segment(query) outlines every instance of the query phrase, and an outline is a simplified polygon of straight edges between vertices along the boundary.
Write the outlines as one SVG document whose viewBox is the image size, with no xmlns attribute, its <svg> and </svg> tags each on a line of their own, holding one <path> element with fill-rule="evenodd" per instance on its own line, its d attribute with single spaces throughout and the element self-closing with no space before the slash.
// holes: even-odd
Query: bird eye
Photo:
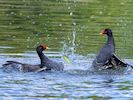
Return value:
<svg viewBox="0 0 133 100">
<path fill-rule="evenodd" d="M 104 34 L 107 34 L 107 31 L 109 30 L 105 29 L 104 32 Z"/>
</svg>

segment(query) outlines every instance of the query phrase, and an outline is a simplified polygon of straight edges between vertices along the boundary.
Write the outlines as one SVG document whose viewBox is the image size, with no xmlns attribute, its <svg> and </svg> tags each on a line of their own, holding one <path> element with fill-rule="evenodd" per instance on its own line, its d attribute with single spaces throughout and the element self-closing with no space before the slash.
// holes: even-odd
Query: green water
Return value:
<svg viewBox="0 0 133 100">
<path fill-rule="evenodd" d="M 115 39 L 116 47 L 116 51 L 118 55 L 124 58 L 133 58 L 133 32 L 132 34 L 133 28 L 133 11 L 132 0 L 116 0 L 118 1 L 110 0 L 72 0 L 4 0 L 0 2 L 0 45 L 3 46 L 15 47 L 16 48 L 2 50 L 1 53 L 14 53 L 19 52 L 17 53 L 23 52 L 27 50 L 33 50 L 39 44 L 47 44 L 53 50 L 62 51 L 65 43 L 68 47 L 74 47 L 75 52 L 82 55 L 93 54 L 97 53 L 99 49 L 103 45 L 105 41 L 105 37 L 99 35 L 100 30 L 104 28 L 110 28 L 113 30 Z M 73 36 L 73 32 L 75 37 L 74 46 L 72 42 Z"/>
</svg>

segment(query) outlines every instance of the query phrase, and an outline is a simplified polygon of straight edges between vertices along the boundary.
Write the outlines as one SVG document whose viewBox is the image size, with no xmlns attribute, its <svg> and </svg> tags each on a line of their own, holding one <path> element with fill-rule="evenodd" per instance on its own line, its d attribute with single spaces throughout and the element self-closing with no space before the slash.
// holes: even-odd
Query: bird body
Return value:
<svg viewBox="0 0 133 100">
<path fill-rule="evenodd" d="M 34 65 L 22 63 L 15 61 L 7 61 L 5 65 L 4 63 L 2 68 L 4 70 L 2 71 L 9 72 L 17 71 L 24 72 L 34 72 L 40 69 L 40 65 Z"/>
<path fill-rule="evenodd" d="M 46 70 L 44 71 L 50 70 L 59 71 L 63 71 L 64 67 L 65 66 L 61 63 L 58 63 L 50 59 L 46 56 L 43 54 L 43 50 L 47 49 L 47 46 L 46 46 L 41 45 L 37 47 L 36 50 L 38 55 L 40 59 L 40 61 L 41 63 L 37 65 L 34 65 L 22 63 L 15 61 L 8 61 L 4 64 L 3 65 L 2 69 L 6 72 L 16 71 L 27 72 L 35 72 L 42 71 Z"/>
<path fill-rule="evenodd" d="M 106 65 L 109 61 L 115 52 L 115 45 L 113 35 L 111 30 L 110 29 L 106 29 L 101 33 L 106 34 L 107 34 L 108 38 L 106 43 L 105 44 L 100 50 L 92 64 L 93 67 L 100 67 Z"/>
<path fill-rule="evenodd" d="M 107 37 L 107 42 L 105 44 L 100 50 L 96 57 L 92 63 L 92 67 L 97 70 L 108 69 L 112 69 L 120 67 L 125 67 L 129 66 L 133 68 L 133 66 L 130 65 L 126 63 L 121 60 L 120 59 L 120 58 L 116 56 L 115 51 L 115 44 L 113 34 L 111 30 L 112 29 L 105 29 L 99 34 L 106 34 L 108 38 Z"/>
</svg>

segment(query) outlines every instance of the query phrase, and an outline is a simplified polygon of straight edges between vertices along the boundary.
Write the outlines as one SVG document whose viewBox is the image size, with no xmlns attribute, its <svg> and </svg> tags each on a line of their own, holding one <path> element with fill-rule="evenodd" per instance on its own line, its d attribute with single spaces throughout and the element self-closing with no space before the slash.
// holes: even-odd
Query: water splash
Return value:
<svg viewBox="0 0 133 100">
<path fill-rule="evenodd" d="M 76 37 L 76 33 L 75 29 L 72 33 L 72 47 L 71 48 L 72 56 L 74 56 L 75 50 L 75 45 L 76 47 L 75 43 Z"/>
<path fill-rule="evenodd" d="M 71 61 L 71 64 L 73 62 L 75 58 L 75 54 L 76 50 L 75 51 L 76 45 L 75 40 L 76 42 L 76 36 L 77 34 L 75 29 L 73 29 L 73 31 L 68 38 L 69 42 L 68 40 L 68 45 L 65 41 L 63 48 L 63 56 Z M 64 60 L 65 60 L 65 59 L 64 58 Z"/>
<path fill-rule="evenodd" d="M 73 12 L 70 12 L 70 16 L 74 15 L 73 14 Z"/>
</svg>

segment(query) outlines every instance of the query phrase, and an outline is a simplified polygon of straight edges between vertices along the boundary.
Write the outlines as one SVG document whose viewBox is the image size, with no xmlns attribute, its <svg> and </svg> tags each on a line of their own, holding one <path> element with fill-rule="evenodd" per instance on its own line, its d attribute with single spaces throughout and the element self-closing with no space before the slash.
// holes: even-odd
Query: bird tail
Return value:
<svg viewBox="0 0 133 100">
<path fill-rule="evenodd" d="M 133 68 L 133 66 L 129 64 L 126 65 L 130 67 Z"/>
<path fill-rule="evenodd" d="M 22 63 L 15 61 L 6 61 L 6 63 L 2 65 L 5 66 L 12 64 L 22 64 Z"/>
</svg>

